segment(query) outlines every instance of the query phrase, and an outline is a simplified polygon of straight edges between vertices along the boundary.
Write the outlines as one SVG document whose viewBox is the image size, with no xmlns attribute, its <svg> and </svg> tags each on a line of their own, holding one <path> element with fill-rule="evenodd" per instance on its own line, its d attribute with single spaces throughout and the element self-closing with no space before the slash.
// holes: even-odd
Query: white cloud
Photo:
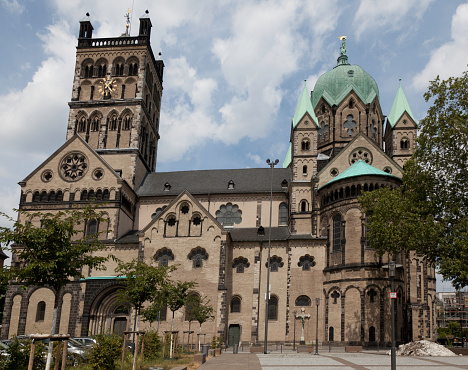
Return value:
<svg viewBox="0 0 468 370">
<path fill-rule="evenodd" d="M 23 5 L 19 4 L 18 0 L 10 0 L 12 1 L 5 0 L 1 0 L 1 3 L 2 7 L 9 11 L 9 12 L 19 14 L 23 13 L 23 12 L 25 8 Z"/>
<path fill-rule="evenodd" d="M 266 164 L 265 159 L 263 159 L 257 154 L 248 153 L 246 156 L 249 160 L 253 161 L 256 165 L 263 166 Z"/>
<path fill-rule="evenodd" d="M 466 51 L 468 48 L 468 4 L 461 4 L 457 9 L 452 18 L 451 31 L 452 40 L 432 51 L 429 61 L 426 65 L 423 70 L 414 76 L 412 83 L 412 87 L 418 90 L 424 90 L 428 87 L 429 81 L 433 80 L 438 75 L 443 79 L 453 76 L 460 76 L 467 68 L 467 62 Z"/>
<path fill-rule="evenodd" d="M 361 0 L 353 21 L 358 39 L 366 31 L 379 29 L 378 30 L 392 31 L 401 30 L 404 26 L 407 30 L 414 21 L 420 19 L 426 11 L 428 7 L 434 0 Z"/>
</svg>

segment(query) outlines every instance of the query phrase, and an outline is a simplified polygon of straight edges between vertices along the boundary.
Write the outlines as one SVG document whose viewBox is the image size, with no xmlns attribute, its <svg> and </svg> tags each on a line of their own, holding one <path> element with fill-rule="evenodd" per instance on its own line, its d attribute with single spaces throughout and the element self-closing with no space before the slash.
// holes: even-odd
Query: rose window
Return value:
<svg viewBox="0 0 468 370">
<path fill-rule="evenodd" d="M 62 159 L 60 166 L 60 172 L 63 178 L 68 181 L 75 181 L 83 177 L 87 171 L 88 167 L 87 159 L 84 154 L 79 152 L 75 152 L 69 154 Z"/>
<path fill-rule="evenodd" d="M 366 163 L 370 165 L 372 164 L 372 155 L 367 149 L 363 148 L 357 148 L 351 153 L 349 158 L 349 162 L 351 165 L 360 160 L 362 160 Z"/>
</svg>

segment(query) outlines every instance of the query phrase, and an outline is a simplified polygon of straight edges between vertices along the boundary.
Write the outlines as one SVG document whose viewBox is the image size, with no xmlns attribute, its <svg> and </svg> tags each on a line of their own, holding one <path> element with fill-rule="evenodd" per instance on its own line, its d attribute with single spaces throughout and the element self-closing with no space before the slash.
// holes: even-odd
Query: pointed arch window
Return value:
<svg viewBox="0 0 468 370">
<path fill-rule="evenodd" d="M 83 116 L 79 121 L 78 124 L 77 131 L 80 132 L 85 132 L 86 130 L 86 120 Z"/>
<path fill-rule="evenodd" d="M 97 131 L 99 130 L 99 126 L 100 120 L 98 117 L 94 117 L 92 120 L 91 125 L 91 131 Z"/>
<path fill-rule="evenodd" d="M 89 221 L 87 231 L 87 236 L 93 236 L 97 234 L 97 221 L 93 219 L 94 220 Z"/>
<path fill-rule="evenodd" d="M 117 116 L 112 116 L 109 123 L 109 129 L 110 131 L 114 131 L 117 130 Z"/>
<path fill-rule="evenodd" d="M 131 119 L 128 115 L 124 117 L 123 121 L 123 125 L 122 129 L 125 130 L 130 130 L 131 123 Z"/>
</svg>

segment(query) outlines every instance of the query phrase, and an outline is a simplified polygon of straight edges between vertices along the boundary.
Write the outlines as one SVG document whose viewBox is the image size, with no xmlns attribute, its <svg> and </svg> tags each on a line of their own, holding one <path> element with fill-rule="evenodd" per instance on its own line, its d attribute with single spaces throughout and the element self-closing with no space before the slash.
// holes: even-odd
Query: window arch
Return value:
<svg viewBox="0 0 468 370">
<path fill-rule="evenodd" d="M 402 150 L 408 150 L 409 148 L 409 142 L 408 138 L 404 137 L 406 138 L 402 138 L 400 142 L 400 146 Z"/>
<path fill-rule="evenodd" d="M 237 297 L 233 297 L 231 301 L 230 308 L 231 313 L 240 313 L 241 311 L 241 300 L 240 298 L 236 296 Z"/>
<path fill-rule="evenodd" d="M 304 139 L 301 143 L 301 149 L 304 151 L 309 151 L 310 149 L 310 141 L 308 139 Z"/>
<path fill-rule="evenodd" d="M 110 118 L 109 123 L 109 129 L 110 131 L 114 131 L 117 130 L 117 117 L 118 116 L 114 115 Z"/>
<path fill-rule="evenodd" d="M 56 201 L 60 202 L 63 201 L 63 193 L 60 189 L 56 194 Z"/>
<path fill-rule="evenodd" d="M 306 295 L 301 295 L 297 297 L 295 302 L 295 306 L 301 307 L 304 306 L 311 306 L 311 299 Z"/>
<path fill-rule="evenodd" d="M 37 190 L 35 193 L 34 191 L 33 198 L 33 202 L 39 202 L 40 200 L 40 194 Z"/>
<path fill-rule="evenodd" d="M 303 169 L 302 173 L 303 171 L 303 175 L 307 175 L 308 169 L 307 165 L 305 165 L 304 164 Z"/>
<path fill-rule="evenodd" d="M 313 268 L 316 264 L 314 257 L 307 254 L 305 255 L 300 257 L 298 264 L 299 267 L 302 267 L 302 270 L 305 271 L 309 271 L 312 266 Z"/>
<path fill-rule="evenodd" d="M 268 320 L 277 320 L 278 316 L 278 298 L 275 296 L 271 296 L 268 302 Z"/>
<path fill-rule="evenodd" d="M 40 201 L 43 202 L 47 202 L 48 200 L 48 195 L 46 191 L 43 191 L 40 196 Z"/>
<path fill-rule="evenodd" d="M 173 252 L 169 249 L 165 248 L 161 248 L 163 249 L 158 250 L 154 258 L 158 262 L 160 266 L 168 266 L 169 262 L 174 260 L 174 256 Z"/>
<path fill-rule="evenodd" d="M 82 116 L 78 122 L 77 132 L 85 132 L 86 130 L 86 118 Z"/>
<path fill-rule="evenodd" d="M 190 260 L 192 260 L 193 264 L 193 268 L 199 268 L 203 267 L 203 261 L 208 259 L 208 254 L 204 248 L 198 247 L 194 249 L 189 253 L 188 258 Z"/>
<path fill-rule="evenodd" d="M 276 255 L 275 255 L 270 258 L 270 271 L 273 272 L 278 272 L 279 268 L 282 268 L 284 265 L 283 261 L 282 263 L 282 258 Z M 265 267 L 268 267 L 268 260 L 265 265 Z"/>
<path fill-rule="evenodd" d="M 285 203 L 281 203 L 279 206 L 279 218 L 278 223 L 280 226 L 283 225 L 287 225 L 288 223 L 288 205 Z"/>
<path fill-rule="evenodd" d="M 45 318 L 46 303 L 44 301 L 40 301 L 37 305 L 36 316 L 36 322 L 41 321 L 43 321 Z"/>
<path fill-rule="evenodd" d="M 243 273 L 246 267 L 247 269 L 250 265 L 247 258 L 241 257 L 237 257 L 239 258 L 234 259 L 232 266 L 232 267 L 236 269 L 236 273 Z"/>
<path fill-rule="evenodd" d="M 330 342 L 334 341 L 334 327 L 329 327 L 329 340 Z"/>
<path fill-rule="evenodd" d="M 107 73 L 107 64 L 103 61 L 98 66 L 97 70 L 98 72 L 98 76 L 96 77 L 105 77 Z"/>
<path fill-rule="evenodd" d="M 87 229 L 87 236 L 92 236 L 96 235 L 98 230 L 97 231 L 98 224 L 96 220 L 94 219 L 90 221 L 89 221 Z"/>
<path fill-rule="evenodd" d="M 129 64 L 129 70 L 128 75 L 131 76 L 136 76 L 138 73 L 138 63 L 134 62 L 130 63 Z"/>
<path fill-rule="evenodd" d="M 242 221 L 242 212 L 236 204 L 228 203 L 221 206 L 219 210 L 216 213 L 216 217 L 218 222 L 225 226 L 234 226 L 234 224 L 240 224 Z"/>
<path fill-rule="evenodd" d="M 307 200 L 302 200 L 300 203 L 300 212 L 307 212 L 308 210 L 308 204 Z"/>
<path fill-rule="evenodd" d="M 370 326 L 372 327 L 369 327 L 369 342 L 375 342 L 376 340 L 376 331 L 374 326 Z"/>
<path fill-rule="evenodd" d="M 341 226 L 341 215 L 335 215 L 333 218 L 333 252 L 341 251 L 341 233 L 342 235 Z"/>
<path fill-rule="evenodd" d="M 195 319 L 195 315 L 194 311 L 196 307 L 200 304 L 200 297 L 198 293 L 194 292 L 190 292 L 187 297 L 187 303 L 185 306 L 185 321 L 192 321 Z"/>
</svg>

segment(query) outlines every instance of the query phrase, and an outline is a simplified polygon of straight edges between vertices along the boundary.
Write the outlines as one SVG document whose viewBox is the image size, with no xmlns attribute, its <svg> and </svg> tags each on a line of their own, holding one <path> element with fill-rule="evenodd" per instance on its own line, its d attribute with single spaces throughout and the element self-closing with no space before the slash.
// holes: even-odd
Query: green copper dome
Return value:
<svg viewBox="0 0 468 370">
<path fill-rule="evenodd" d="M 374 79 L 358 65 L 350 65 L 346 55 L 341 55 L 338 59 L 338 65 L 331 70 L 320 76 L 315 85 L 312 95 L 312 104 L 315 109 L 322 96 L 330 105 L 338 105 L 347 95 L 353 89 L 355 92 L 365 104 L 369 104 L 376 96 L 379 97 L 379 92 L 378 87 Z"/>
</svg>

